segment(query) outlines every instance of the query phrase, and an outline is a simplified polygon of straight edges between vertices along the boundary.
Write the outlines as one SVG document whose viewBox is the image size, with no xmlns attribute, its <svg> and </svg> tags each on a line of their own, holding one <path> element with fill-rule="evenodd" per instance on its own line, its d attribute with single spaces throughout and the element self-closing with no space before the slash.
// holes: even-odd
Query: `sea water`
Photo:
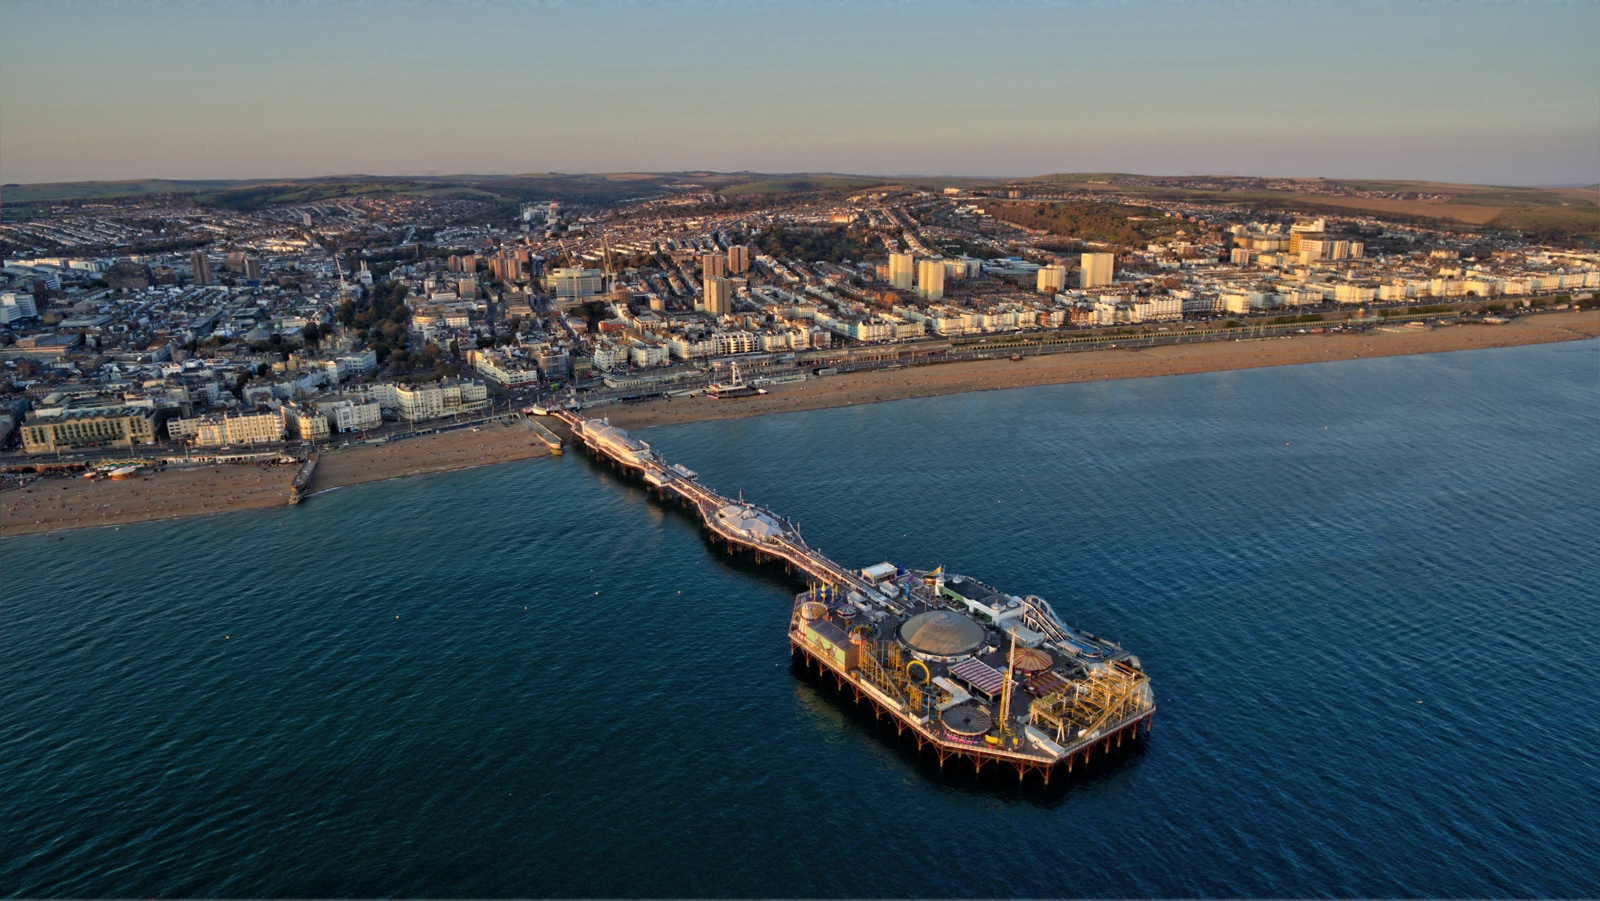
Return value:
<svg viewBox="0 0 1600 901">
<path fill-rule="evenodd" d="M 1148 745 L 1114 765 L 1050 784 L 946 768 L 792 669 L 785 632 L 796 582 L 721 556 L 688 518 L 579 454 L 342 489 L 296 507 L 0 541 L 0 894 L 35 896 L 849 896 L 1592 896 L 1600 893 L 1600 387 L 1594 340 L 1531 347 L 989 392 L 655 429 L 642 436 L 717 489 L 769 505 L 799 523 L 808 540 L 844 564 L 942 565 L 1017 594 L 1042 594 L 1071 624 L 1120 641 L 1144 660 L 1158 705 Z"/>
</svg>

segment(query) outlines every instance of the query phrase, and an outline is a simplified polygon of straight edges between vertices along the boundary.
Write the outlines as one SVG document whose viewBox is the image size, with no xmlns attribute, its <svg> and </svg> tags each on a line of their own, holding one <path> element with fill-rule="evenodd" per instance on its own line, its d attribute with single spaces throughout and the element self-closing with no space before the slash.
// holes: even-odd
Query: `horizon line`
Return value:
<svg viewBox="0 0 1600 901">
<path fill-rule="evenodd" d="M 439 172 L 356 172 L 308 175 L 204 177 L 162 176 L 123 178 L 86 178 L 22 182 L 5 182 L 0 188 L 29 188 L 33 187 L 151 182 L 243 182 L 272 183 L 348 179 L 436 179 L 554 177 L 607 177 L 631 175 L 659 177 L 688 176 L 842 177 L 888 181 L 922 179 L 1022 182 L 1066 176 L 1097 176 L 1155 178 L 1275 179 L 1304 181 L 1404 183 L 1420 183 L 1488 188 L 1541 189 L 1600 189 L 1600 182 L 1526 183 L 1462 182 L 1421 177 L 1403 178 L 1384 178 L 1357 176 L 1314 176 L 1306 175 L 1088 171 L 1061 171 L 1022 175 L 923 173 L 869 173 L 822 170 L 780 172 L 744 169 L 734 170 L 695 169 L 662 170 L 623 169 L 608 171 Z"/>
</svg>

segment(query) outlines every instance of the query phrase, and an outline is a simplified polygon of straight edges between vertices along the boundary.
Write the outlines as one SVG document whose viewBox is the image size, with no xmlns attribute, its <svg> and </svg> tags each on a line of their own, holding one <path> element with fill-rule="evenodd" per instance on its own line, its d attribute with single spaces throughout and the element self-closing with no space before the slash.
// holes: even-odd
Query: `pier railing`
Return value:
<svg viewBox="0 0 1600 901">
<path fill-rule="evenodd" d="M 638 474 L 664 494 L 677 497 L 695 509 L 706 528 L 723 541 L 746 548 L 760 556 L 780 559 L 817 580 L 861 591 L 872 590 L 865 580 L 808 545 L 794 526 L 786 520 L 758 506 L 724 496 L 676 470 L 655 450 L 640 454 L 626 453 L 613 445 L 595 440 L 592 429 L 597 423 L 575 411 L 560 410 L 553 413 L 592 452 Z M 781 527 L 777 535 L 755 535 L 727 524 L 719 514 L 729 506 L 764 513 Z"/>
</svg>

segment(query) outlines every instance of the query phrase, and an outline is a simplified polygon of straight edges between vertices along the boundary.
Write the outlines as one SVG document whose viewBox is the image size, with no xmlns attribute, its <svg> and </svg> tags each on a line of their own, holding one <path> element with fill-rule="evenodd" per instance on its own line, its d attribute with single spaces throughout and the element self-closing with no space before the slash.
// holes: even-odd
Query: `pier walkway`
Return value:
<svg viewBox="0 0 1600 901">
<path fill-rule="evenodd" d="M 711 534 L 721 541 L 751 551 L 761 560 L 779 560 L 816 580 L 874 596 L 877 590 L 858 573 L 840 565 L 807 544 L 793 524 L 770 509 L 727 497 L 699 483 L 696 474 L 682 466 L 668 463 L 660 454 L 638 439 L 602 420 L 589 419 L 574 411 L 558 410 L 551 415 L 569 427 L 574 437 L 593 453 L 639 475 L 649 486 L 694 508 Z"/>
</svg>

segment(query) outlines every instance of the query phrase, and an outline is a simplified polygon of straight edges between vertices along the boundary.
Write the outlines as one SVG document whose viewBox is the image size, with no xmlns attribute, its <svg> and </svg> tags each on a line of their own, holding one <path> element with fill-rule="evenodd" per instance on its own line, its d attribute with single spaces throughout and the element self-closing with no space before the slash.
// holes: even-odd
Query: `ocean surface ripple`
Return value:
<svg viewBox="0 0 1600 901">
<path fill-rule="evenodd" d="M 1070 622 L 1125 643 L 1152 671 L 1159 712 L 1143 752 L 1051 790 L 945 773 L 790 669 L 784 632 L 794 585 L 709 549 L 692 521 L 578 455 L 349 488 L 293 508 L 0 541 L 0 893 L 9 896 L 1549 896 L 1600 896 L 1600 343 L 1590 342 L 972 394 L 650 430 L 646 438 L 715 487 L 765 503 L 799 521 L 809 541 L 846 564 L 944 565 L 1014 592 L 1045 595 Z"/>
</svg>

